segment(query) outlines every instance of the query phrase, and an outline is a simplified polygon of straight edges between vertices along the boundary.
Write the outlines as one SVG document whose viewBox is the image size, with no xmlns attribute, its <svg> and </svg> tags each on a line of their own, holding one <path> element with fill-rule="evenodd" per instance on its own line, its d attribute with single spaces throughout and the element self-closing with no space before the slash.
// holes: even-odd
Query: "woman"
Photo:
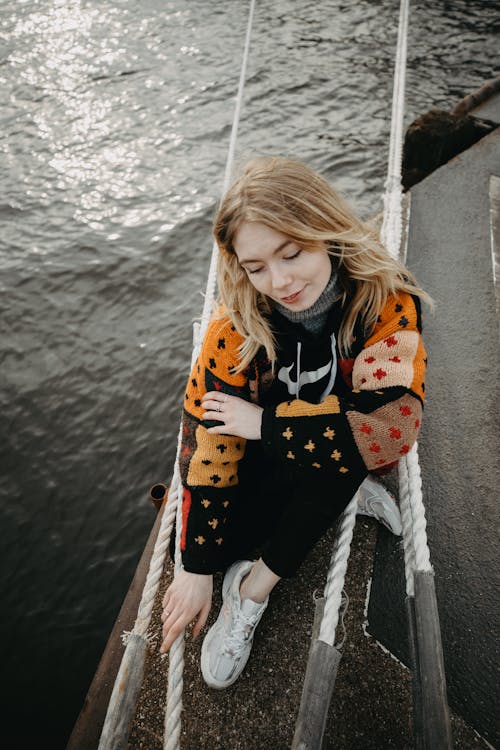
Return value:
<svg viewBox="0 0 500 750">
<path fill-rule="evenodd" d="M 236 680 L 249 657 L 254 630 L 266 608 L 270 592 L 281 578 L 292 576 L 315 542 L 329 529 L 357 491 L 372 497 L 391 529 L 400 534 L 397 507 L 380 485 L 367 477 L 370 472 L 386 472 L 410 449 L 418 434 L 424 397 L 425 353 L 421 339 L 420 299 L 430 300 L 405 268 L 387 254 L 374 232 L 361 222 L 327 182 L 304 164 L 275 156 L 253 160 L 226 195 L 216 216 L 214 232 L 219 249 L 218 282 L 222 306 L 211 321 L 187 387 L 180 463 L 183 488 L 181 551 L 184 566 L 164 596 L 162 652 L 166 652 L 183 628 L 196 617 L 195 637 L 204 625 L 212 603 L 212 573 L 228 568 L 223 585 L 223 607 L 202 645 L 202 673 L 208 685 L 222 689 Z"/>
</svg>

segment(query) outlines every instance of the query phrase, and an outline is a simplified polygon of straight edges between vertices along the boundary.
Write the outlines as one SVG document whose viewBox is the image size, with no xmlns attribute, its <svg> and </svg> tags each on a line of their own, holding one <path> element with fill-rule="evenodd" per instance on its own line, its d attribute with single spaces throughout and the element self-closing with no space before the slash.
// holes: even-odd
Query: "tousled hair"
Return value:
<svg viewBox="0 0 500 750">
<path fill-rule="evenodd" d="M 372 329 L 389 295 L 402 291 L 416 295 L 432 306 L 432 301 L 405 266 L 387 253 L 374 229 L 360 219 L 327 181 L 305 164 L 282 157 L 260 157 L 248 163 L 243 172 L 223 198 L 215 219 L 214 234 L 219 250 L 218 267 L 218 283 L 220 300 L 236 329 L 245 338 L 239 350 L 241 358 L 238 371 L 247 366 L 260 347 L 264 346 L 268 357 L 273 363 L 276 358 L 276 344 L 267 318 L 272 308 L 272 301 L 253 287 L 245 270 L 240 266 L 233 244 L 237 231 L 243 222 L 258 222 L 280 232 L 309 253 L 324 247 L 333 256 L 343 294 L 343 304 L 347 306 L 338 337 L 341 354 L 347 354 L 353 341 L 355 321 L 359 315 L 367 333 Z"/>
</svg>

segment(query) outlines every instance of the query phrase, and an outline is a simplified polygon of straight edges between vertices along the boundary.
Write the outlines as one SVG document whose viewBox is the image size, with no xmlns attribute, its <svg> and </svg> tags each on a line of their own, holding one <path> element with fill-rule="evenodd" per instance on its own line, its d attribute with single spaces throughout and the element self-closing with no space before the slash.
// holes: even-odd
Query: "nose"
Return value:
<svg viewBox="0 0 500 750">
<path fill-rule="evenodd" d="M 272 285 L 274 290 L 278 291 L 283 290 L 287 290 L 290 286 L 293 280 L 290 271 L 284 267 L 280 264 L 275 266 L 271 268 L 271 279 Z"/>
</svg>

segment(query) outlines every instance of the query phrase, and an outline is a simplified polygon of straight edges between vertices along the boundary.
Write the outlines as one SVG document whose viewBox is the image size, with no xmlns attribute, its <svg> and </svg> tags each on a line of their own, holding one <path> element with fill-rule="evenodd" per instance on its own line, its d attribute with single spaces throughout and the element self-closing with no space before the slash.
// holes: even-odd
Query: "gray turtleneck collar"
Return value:
<svg viewBox="0 0 500 750">
<path fill-rule="evenodd" d="M 316 302 L 311 306 L 305 310 L 296 312 L 288 309 L 276 302 L 275 306 L 276 310 L 284 317 L 294 323 L 299 323 L 308 331 L 314 335 L 320 335 L 327 320 L 328 313 L 333 304 L 339 297 L 341 292 L 338 282 L 338 278 L 336 270 L 332 267 L 332 273 L 328 283 L 324 290 Z"/>
</svg>

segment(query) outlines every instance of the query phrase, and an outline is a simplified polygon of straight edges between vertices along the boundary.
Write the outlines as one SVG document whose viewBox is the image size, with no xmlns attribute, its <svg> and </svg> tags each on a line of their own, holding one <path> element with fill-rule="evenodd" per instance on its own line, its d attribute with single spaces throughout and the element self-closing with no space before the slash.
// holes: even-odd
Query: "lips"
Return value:
<svg viewBox="0 0 500 750">
<path fill-rule="evenodd" d="M 288 304 L 290 304 L 296 302 L 300 296 L 303 290 L 300 290 L 289 296 L 287 297 L 281 298 L 281 302 Z"/>
</svg>

